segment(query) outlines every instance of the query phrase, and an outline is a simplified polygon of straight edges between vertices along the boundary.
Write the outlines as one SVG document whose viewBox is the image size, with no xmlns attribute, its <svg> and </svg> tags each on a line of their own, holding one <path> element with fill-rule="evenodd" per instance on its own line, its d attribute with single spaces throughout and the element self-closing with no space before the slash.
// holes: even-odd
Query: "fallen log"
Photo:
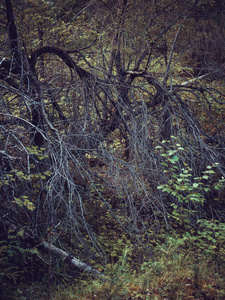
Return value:
<svg viewBox="0 0 225 300">
<path fill-rule="evenodd" d="M 22 239 L 24 240 L 34 247 L 45 250 L 52 254 L 61 258 L 72 265 L 73 266 L 84 272 L 86 272 L 98 277 L 102 279 L 107 279 L 107 277 L 101 272 L 93 268 L 92 267 L 76 258 L 69 253 L 59 248 L 37 236 L 33 231 L 28 229 L 24 230 L 22 229 L 21 231 L 21 227 L 16 225 L 12 222 L 8 220 L 4 220 L 7 215 L 6 213 L 3 217 L 0 217 L 0 227 L 7 232 L 10 229 L 16 232 L 23 232 L 23 236 Z"/>
<path fill-rule="evenodd" d="M 88 265 L 85 263 L 74 257 L 70 254 L 63 250 L 45 241 L 41 241 L 43 242 L 40 244 L 42 246 L 52 254 L 59 257 L 63 258 L 63 260 L 65 260 L 70 263 L 77 268 L 84 272 L 87 272 L 99 277 L 106 278 L 106 277 L 104 274 Z"/>
</svg>

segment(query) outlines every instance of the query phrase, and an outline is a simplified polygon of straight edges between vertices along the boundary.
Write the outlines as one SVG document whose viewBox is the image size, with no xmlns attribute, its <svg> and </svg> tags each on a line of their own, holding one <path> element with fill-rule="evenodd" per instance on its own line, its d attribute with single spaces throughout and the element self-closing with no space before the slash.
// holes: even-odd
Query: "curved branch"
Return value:
<svg viewBox="0 0 225 300">
<path fill-rule="evenodd" d="M 65 51 L 59 48 L 51 46 L 45 46 L 36 50 L 32 53 L 30 58 L 29 61 L 31 69 L 35 74 L 35 68 L 37 61 L 38 57 L 39 57 L 42 55 L 47 53 L 54 54 L 60 57 L 68 67 L 74 69 L 82 80 L 82 78 L 87 78 L 92 77 L 91 73 L 88 72 L 82 68 L 78 66 L 70 56 L 67 51 Z"/>
<path fill-rule="evenodd" d="M 43 133 L 39 128 L 30 122 L 20 117 L 11 115 L 12 114 L 5 114 L 1 113 L 0 116 L 3 119 L 1 120 L 0 118 L 0 125 L 5 125 L 9 124 L 9 125 L 13 124 L 23 126 L 23 127 L 32 131 L 32 130 L 36 130 L 41 136 L 44 140 L 47 140 L 46 136 Z M 8 116 L 8 120 L 7 118 Z"/>
</svg>

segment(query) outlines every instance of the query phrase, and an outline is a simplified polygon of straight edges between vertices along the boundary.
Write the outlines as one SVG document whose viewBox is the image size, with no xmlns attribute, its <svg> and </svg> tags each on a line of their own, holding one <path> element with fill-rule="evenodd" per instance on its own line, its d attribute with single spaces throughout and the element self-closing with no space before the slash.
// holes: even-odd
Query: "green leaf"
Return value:
<svg viewBox="0 0 225 300">
<path fill-rule="evenodd" d="M 177 150 L 169 150 L 168 153 L 169 156 L 171 156 L 177 152 Z"/>
<path fill-rule="evenodd" d="M 208 173 L 206 174 L 215 174 L 215 171 L 211 170 L 210 170 L 206 172 Z"/>
<path fill-rule="evenodd" d="M 201 199 L 197 197 L 190 197 L 191 202 L 192 201 L 201 202 Z"/>
<path fill-rule="evenodd" d="M 179 157 L 175 155 L 172 157 L 173 162 L 174 161 L 175 162 L 179 161 Z"/>
<path fill-rule="evenodd" d="M 164 185 L 159 185 L 161 186 L 157 186 L 157 189 L 161 189 L 164 188 Z"/>
</svg>

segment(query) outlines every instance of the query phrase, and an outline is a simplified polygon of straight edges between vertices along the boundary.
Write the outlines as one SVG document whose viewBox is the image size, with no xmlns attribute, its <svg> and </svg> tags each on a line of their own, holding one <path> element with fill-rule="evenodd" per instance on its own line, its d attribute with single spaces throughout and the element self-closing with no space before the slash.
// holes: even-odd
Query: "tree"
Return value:
<svg viewBox="0 0 225 300">
<path fill-rule="evenodd" d="M 35 43 L 27 36 L 28 11 L 36 8 L 34 1 L 27 1 L 23 11 L 12 0 L 6 0 L 1 9 L 1 20 L 5 28 L 1 33 L 1 63 L 0 67 L 1 109 L 1 197 L 2 222 L 13 220 L 14 224 L 27 227 L 46 238 L 45 233 L 56 232 L 57 242 L 70 235 L 76 243 L 75 255 L 81 251 L 86 258 L 91 247 L 101 253 L 101 245 L 96 237 L 98 226 L 93 217 L 95 211 L 111 215 L 130 236 L 141 238 L 138 233 L 146 232 L 160 220 L 168 221 L 167 213 L 174 197 L 164 197 L 156 186 L 168 180 L 162 167 L 163 158 L 155 147 L 164 143 L 168 149 L 175 145 L 171 135 L 187 151 L 180 153 L 180 168 L 187 162 L 192 166 L 193 176 L 198 176 L 208 164 L 218 163 L 218 171 L 224 175 L 224 91 L 219 82 L 205 84 L 212 73 L 209 68 L 202 77 L 193 77 L 191 68 L 182 64 L 182 57 L 187 55 L 188 38 L 186 33 L 191 31 L 194 27 L 187 27 L 187 21 L 197 4 L 191 4 L 187 1 L 110 1 L 87 1 L 84 7 L 72 18 L 73 5 L 67 15 L 60 0 L 55 3 L 42 1 L 34 18 L 35 30 L 29 34 Z M 218 205 L 208 199 L 214 210 L 200 209 L 199 213 L 212 214 L 219 219 Z M 77 42 L 79 48 L 75 47 L 73 31 L 83 38 Z M 56 25 L 50 37 L 46 30 L 52 25 Z M 62 40 L 63 36 L 69 37 L 67 41 Z M 25 19 L 19 19 L 24 12 Z M 57 14 L 59 6 L 63 9 Z"/>
</svg>

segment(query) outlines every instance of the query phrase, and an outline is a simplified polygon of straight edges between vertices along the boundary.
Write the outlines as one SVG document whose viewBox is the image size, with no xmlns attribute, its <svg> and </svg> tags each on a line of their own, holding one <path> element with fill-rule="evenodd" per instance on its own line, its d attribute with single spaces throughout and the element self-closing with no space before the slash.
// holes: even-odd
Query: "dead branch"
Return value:
<svg viewBox="0 0 225 300">
<path fill-rule="evenodd" d="M 85 263 L 74 257 L 70 254 L 63 250 L 62 250 L 55 246 L 45 241 L 44 240 L 41 244 L 41 246 L 42 246 L 52 254 L 54 255 L 62 258 L 77 268 L 84 272 L 87 272 L 99 277 L 106 277 L 104 274 L 93 268 Z"/>
</svg>

